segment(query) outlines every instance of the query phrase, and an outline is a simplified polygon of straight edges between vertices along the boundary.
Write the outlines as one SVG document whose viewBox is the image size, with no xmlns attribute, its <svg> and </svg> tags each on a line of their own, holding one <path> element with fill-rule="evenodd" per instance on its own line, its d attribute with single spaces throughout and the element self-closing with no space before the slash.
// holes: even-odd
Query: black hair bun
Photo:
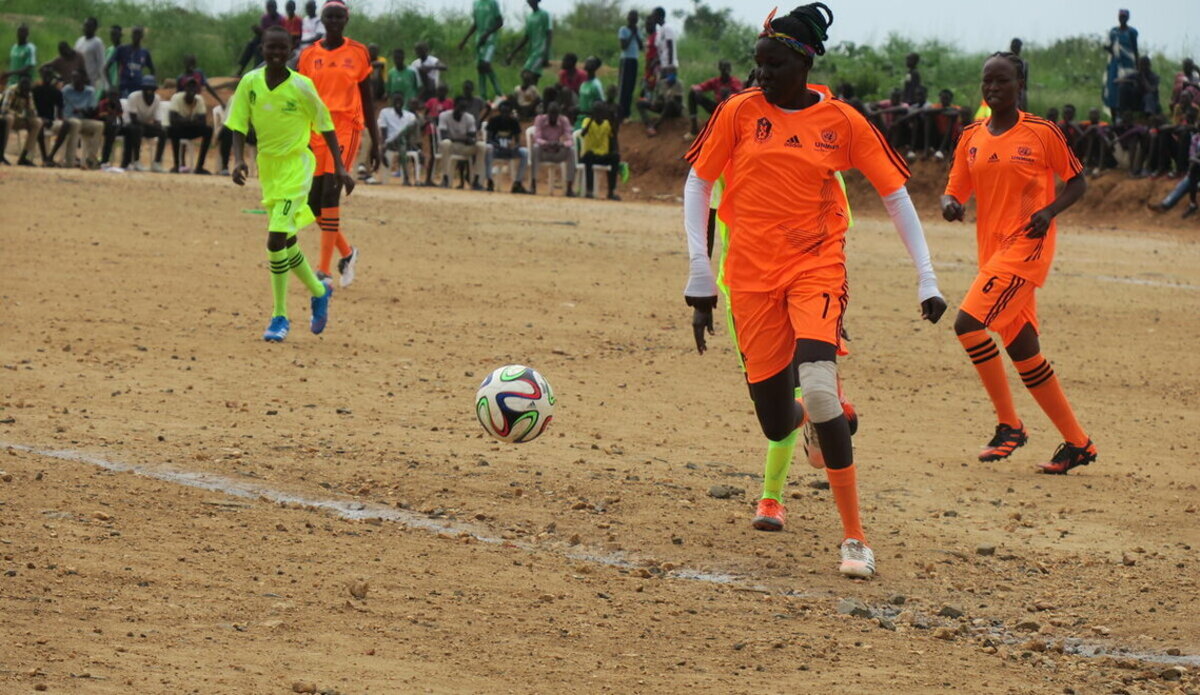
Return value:
<svg viewBox="0 0 1200 695">
<path fill-rule="evenodd" d="M 813 47 L 818 55 L 823 55 L 825 51 L 824 41 L 828 39 L 827 29 L 832 25 L 834 17 L 831 9 L 823 3 L 817 2 L 797 7 L 783 17 L 778 17 L 772 21 L 772 27 L 776 30 L 794 37 Z"/>
</svg>

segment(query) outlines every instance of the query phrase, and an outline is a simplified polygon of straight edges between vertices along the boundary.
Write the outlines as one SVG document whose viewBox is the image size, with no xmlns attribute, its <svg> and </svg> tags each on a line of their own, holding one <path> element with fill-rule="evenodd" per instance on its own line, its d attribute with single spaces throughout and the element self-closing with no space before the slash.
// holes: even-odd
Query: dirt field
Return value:
<svg viewBox="0 0 1200 695">
<path fill-rule="evenodd" d="M 358 283 L 336 293 L 325 335 L 307 333 L 307 299 L 292 282 L 293 334 L 280 346 L 259 340 L 271 309 L 262 217 L 241 212 L 258 206 L 256 191 L 211 178 L 8 169 L 0 173 L 0 230 L 6 268 L 0 291 L 0 692 L 100 693 L 682 692 L 745 693 L 1195 693 L 1200 691 L 1200 463 L 1195 435 L 1200 429 L 1200 244 L 1183 232 L 1064 228 L 1055 275 L 1040 296 L 1046 351 L 1101 451 L 1099 463 L 1063 478 L 1031 472 L 1058 444 L 1056 431 L 1012 378 L 1032 440 L 1007 463 L 980 465 L 973 456 L 992 431 L 990 406 L 949 325 L 918 322 L 913 272 L 888 222 L 861 218 L 850 240 L 852 350 L 842 369 L 863 421 L 856 442 L 866 526 L 880 564 L 877 580 L 853 583 L 836 575 L 837 516 L 821 476 L 799 461 L 791 476 L 788 529 L 782 534 L 755 533 L 748 524 L 760 482 L 762 441 L 723 329 L 703 357 L 695 355 L 681 294 L 686 268 L 677 207 L 377 187 L 355 193 L 343 210 L 346 232 L 363 251 Z M 504 447 L 483 436 L 473 414 L 473 392 L 487 371 L 512 361 L 535 365 L 560 396 L 556 421 L 542 440 Z M 973 230 L 925 218 L 944 292 L 956 303 L 973 275 Z M 745 489 L 728 500 L 709 496 L 715 484 Z M 315 227 L 301 236 L 310 257 L 317 251 Z"/>
</svg>

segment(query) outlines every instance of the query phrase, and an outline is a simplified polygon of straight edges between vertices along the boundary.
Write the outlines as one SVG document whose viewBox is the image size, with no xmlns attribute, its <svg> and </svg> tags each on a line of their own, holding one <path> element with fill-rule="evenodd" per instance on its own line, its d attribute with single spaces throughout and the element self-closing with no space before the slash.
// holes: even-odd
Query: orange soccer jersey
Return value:
<svg viewBox="0 0 1200 695">
<path fill-rule="evenodd" d="M 989 119 L 966 125 L 958 144 L 945 193 L 964 203 L 974 191 L 977 199 L 977 228 L 978 262 L 981 270 L 996 275 L 1010 273 L 1039 286 L 1044 284 L 1052 263 L 1055 248 L 1056 224 L 1052 220 L 1045 236 L 1039 239 L 1027 238 L 1025 228 L 1033 214 L 1051 203 L 1055 196 L 1055 175 L 1066 181 L 1082 172 L 1082 166 L 1068 145 L 1058 126 L 1046 120 L 1021 111 L 1018 124 L 997 137 L 988 131 Z"/>
<path fill-rule="evenodd" d="M 802 274 L 845 264 L 844 242 L 849 223 L 846 198 L 834 174 L 855 167 L 864 173 L 881 195 L 891 194 L 904 185 L 910 174 L 907 165 L 877 129 L 849 105 L 832 97 L 826 87 L 810 85 L 822 98 L 818 104 L 792 113 L 769 103 L 758 88 L 746 90 L 722 102 L 685 157 L 700 178 L 713 181 L 725 175 L 726 185 L 718 215 L 730 230 L 724 270 L 726 282 L 732 290 L 766 292 L 788 285 Z"/>
<path fill-rule="evenodd" d="M 368 51 L 364 44 L 345 38 L 343 44 L 334 50 L 325 49 L 320 42 L 314 43 L 301 53 L 298 63 L 298 72 L 312 79 L 319 95 L 329 110 L 337 129 L 342 130 L 347 127 L 360 131 L 364 127 L 365 119 L 359 84 L 370 76 L 372 69 Z M 314 134 L 314 140 L 320 139 Z"/>
</svg>

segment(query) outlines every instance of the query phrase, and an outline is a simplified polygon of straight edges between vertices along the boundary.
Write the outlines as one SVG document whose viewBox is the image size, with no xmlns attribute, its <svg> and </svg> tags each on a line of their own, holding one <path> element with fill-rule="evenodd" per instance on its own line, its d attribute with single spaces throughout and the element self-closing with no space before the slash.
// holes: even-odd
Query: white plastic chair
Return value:
<svg viewBox="0 0 1200 695">
<path fill-rule="evenodd" d="M 524 133 L 525 145 L 530 157 L 531 173 L 531 180 L 535 185 L 539 174 L 538 168 L 532 168 L 532 162 L 533 158 L 535 126 L 529 126 Z M 566 162 L 559 162 L 557 168 L 551 168 L 547 176 L 547 190 L 553 192 L 556 183 L 554 174 L 556 170 L 564 188 L 566 183 L 568 166 Z M 538 167 L 554 163 L 539 162 Z"/>
<path fill-rule="evenodd" d="M 575 186 L 580 196 L 585 196 L 589 193 L 594 193 L 594 191 L 585 191 L 583 186 L 586 180 L 586 174 L 582 160 L 582 129 L 577 129 L 573 131 L 573 139 L 575 144 L 576 162 L 576 175 Z M 595 164 L 593 167 L 594 174 L 597 172 L 609 172 L 613 168 L 609 165 Z M 595 175 L 593 178 L 593 185 L 595 185 Z"/>
<path fill-rule="evenodd" d="M 446 170 L 436 165 L 444 155 L 440 150 L 440 128 L 432 140 L 433 160 L 434 172 Z M 449 154 L 449 161 L 451 165 L 450 170 L 457 171 L 456 162 L 467 162 L 468 170 L 470 169 L 471 157 L 459 154 Z M 469 176 L 474 174 L 474 172 L 470 172 Z"/>
</svg>

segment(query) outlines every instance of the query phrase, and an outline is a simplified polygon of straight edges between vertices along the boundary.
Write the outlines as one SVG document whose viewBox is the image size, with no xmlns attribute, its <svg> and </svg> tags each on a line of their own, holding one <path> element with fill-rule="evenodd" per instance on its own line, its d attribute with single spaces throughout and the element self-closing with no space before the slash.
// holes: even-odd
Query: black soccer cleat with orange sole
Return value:
<svg viewBox="0 0 1200 695">
<path fill-rule="evenodd" d="M 980 453 L 978 458 L 982 462 L 989 462 L 1001 460 L 1010 456 L 1016 448 L 1023 446 L 1029 440 L 1022 424 L 1014 428 L 1002 423 L 997 426 L 993 437 Z"/>
<path fill-rule="evenodd" d="M 1042 473 L 1063 475 L 1075 467 L 1088 465 L 1097 459 L 1098 451 L 1090 439 L 1083 447 L 1077 447 L 1065 442 L 1058 447 L 1049 463 L 1039 464 L 1038 468 Z"/>
</svg>

